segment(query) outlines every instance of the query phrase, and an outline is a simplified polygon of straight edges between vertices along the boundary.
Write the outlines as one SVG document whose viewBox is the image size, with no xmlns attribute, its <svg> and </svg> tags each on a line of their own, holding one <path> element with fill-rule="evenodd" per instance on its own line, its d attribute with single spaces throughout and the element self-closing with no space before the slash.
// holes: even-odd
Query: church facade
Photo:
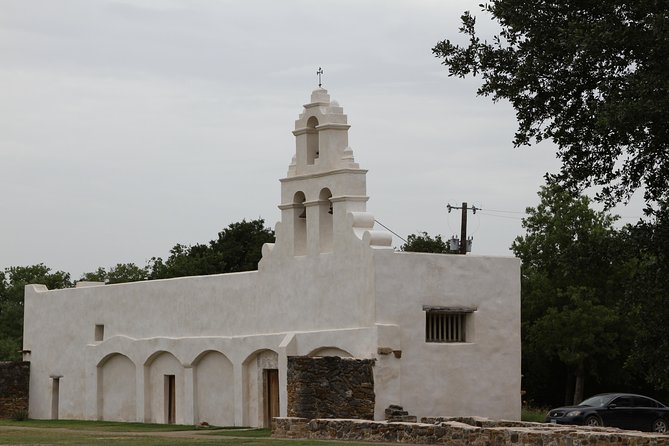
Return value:
<svg viewBox="0 0 669 446">
<path fill-rule="evenodd" d="M 30 391 L 30 416 L 34 418 L 93 419 L 232 426 L 267 426 L 271 417 L 288 414 L 286 367 L 290 356 L 337 356 L 373 360 L 374 419 L 381 420 L 388 405 L 400 405 L 415 416 L 481 416 L 506 419 L 520 418 L 520 264 L 516 258 L 395 252 L 390 233 L 375 230 L 374 216 L 367 212 L 366 171 L 359 167 L 348 144 L 348 117 L 321 87 L 314 91 L 295 123 L 296 151 L 285 178 L 281 179 L 281 220 L 276 226 L 276 243 L 264 245 L 258 271 L 108 285 L 80 282 L 75 289 L 48 290 L 42 284 L 25 287 L 24 357 L 31 362 Z"/>
</svg>

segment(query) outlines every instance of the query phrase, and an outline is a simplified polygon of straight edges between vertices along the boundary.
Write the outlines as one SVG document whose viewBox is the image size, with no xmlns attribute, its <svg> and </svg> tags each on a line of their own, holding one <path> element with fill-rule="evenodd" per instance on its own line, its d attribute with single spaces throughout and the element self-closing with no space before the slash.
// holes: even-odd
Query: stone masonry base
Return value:
<svg viewBox="0 0 669 446">
<path fill-rule="evenodd" d="M 30 366 L 30 362 L 0 362 L 0 418 L 11 418 L 20 412 L 27 414 L 28 408 Z"/>
<path fill-rule="evenodd" d="M 669 446 L 669 435 L 664 435 L 621 430 L 612 428 L 594 428 L 508 421 L 496 421 L 475 417 L 460 418 L 435 417 L 423 418 L 421 423 L 394 422 L 339 419 L 275 418 L 272 423 L 272 438 L 298 438 L 320 440 L 340 440 L 405 443 L 418 444 L 440 444 L 452 446 L 631 446 Z"/>
</svg>

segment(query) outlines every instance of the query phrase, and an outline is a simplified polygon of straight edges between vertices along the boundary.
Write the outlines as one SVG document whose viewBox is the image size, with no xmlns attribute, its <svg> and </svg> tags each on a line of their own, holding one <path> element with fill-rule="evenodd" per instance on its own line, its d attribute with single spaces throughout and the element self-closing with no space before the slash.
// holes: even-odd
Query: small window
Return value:
<svg viewBox="0 0 669 446">
<path fill-rule="evenodd" d="M 100 324 L 96 324 L 95 327 L 95 338 L 94 338 L 96 342 L 100 342 L 104 340 L 104 325 Z"/>
<path fill-rule="evenodd" d="M 425 336 L 426 342 L 443 343 L 461 343 L 467 341 L 467 324 L 470 315 L 476 308 L 462 308 L 434 307 L 424 306 L 423 309 L 426 313 Z"/>
</svg>

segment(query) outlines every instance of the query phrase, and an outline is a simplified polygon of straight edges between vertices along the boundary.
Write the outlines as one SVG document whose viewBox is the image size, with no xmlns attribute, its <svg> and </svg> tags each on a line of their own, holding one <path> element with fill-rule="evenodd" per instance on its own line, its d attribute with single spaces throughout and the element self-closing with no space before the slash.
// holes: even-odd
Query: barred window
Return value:
<svg viewBox="0 0 669 446">
<path fill-rule="evenodd" d="M 449 343 L 466 342 L 467 324 L 470 315 L 476 308 L 435 307 L 425 306 L 423 309 L 426 313 L 425 336 L 426 342 L 438 342 Z"/>
</svg>

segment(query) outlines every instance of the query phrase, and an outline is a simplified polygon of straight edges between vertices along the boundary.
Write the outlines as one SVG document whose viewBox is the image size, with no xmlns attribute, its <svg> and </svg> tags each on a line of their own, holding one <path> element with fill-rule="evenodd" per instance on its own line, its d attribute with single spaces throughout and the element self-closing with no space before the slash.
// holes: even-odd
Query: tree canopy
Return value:
<svg viewBox="0 0 669 446">
<path fill-rule="evenodd" d="M 178 244 L 173 247 L 167 260 L 155 257 L 151 259 L 150 266 L 149 279 L 155 279 L 193 275 L 198 275 L 256 270 L 262 255 L 262 244 L 267 243 L 273 243 L 275 239 L 274 231 L 265 227 L 263 219 L 248 221 L 244 220 L 231 224 L 218 233 L 218 237 L 207 244 L 197 244 L 190 246 Z"/>
<path fill-rule="evenodd" d="M 437 43 L 432 52 L 447 66 L 451 76 L 481 75 L 482 83 L 476 94 L 493 97 L 494 102 L 506 98 L 515 109 L 518 125 L 513 144 L 518 146 L 549 139 L 556 143 L 563 168 L 552 177 L 573 191 L 592 186 L 602 187 L 596 198 L 609 206 L 628 199 L 635 190 L 642 188 L 647 203 L 666 201 L 669 197 L 669 83 L 669 11 L 666 2 L 657 0 L 591 0 L 576 2 L 493 0 L 480 6 L 501 28 L 490 42 L 480 39 L 475 17 L 469 10 L 462 14 L 460 32 L 468 37 L 468 44 L 461 46 L 447 40 Z"/>
<path fill-rule="evenodd" d="M 8 267 L 4 272 L 0 271 L 0 360 L 18 360 L 21 356 L 19 352 L 22 347 L 23 323 L 24 289 L 27 284 L 44 284 L 50 289 L 66 288 L 72 286 L 69 273 L 61 271 L 51 272 L 50 268 L 41 263 L 36 265 L 26 266 Z"/>
<path fill-rule="evenodd" d="M 550 183 L 539 191 L 540 203 L 527 209 L 528 216 L 522 222 L 526 234 L 516 238 L 512 246 L 513 253 L 521 259 L 521 288 L 523 367 L 524 387 L 532 401 L 541 404 L 580 402 L 586 388 L 590 394 L 613 389 L 651 394 L 661 399 L 669 397 L 669 379 L 666 372 L 669 368 L 669 339 L 666 321 L 669 317 L 666 299 L 669 287 L 669 209 L 661 205 L 649 219 L 617 228 L 613 225 L 617 218 L 605 212 L 593 210 L 587 197 L 567 190 L 556 184 Z"/>
<path fill-rule="evenodd" d="M 81 280 L 105 282 L 111 284 L 156 279 L 256 270 L 262 255 L 261 251 L 263 243 L 272 243 L 275 239 L 274 231 L 264 226 L 264 219 L 259 219 L 248 221 L 244 219 L 240 222 L 233 223 L 219 232 L 217 238 L 206 243 L 197 243 L 192 245 L 176 244 L 170 251 L 169 257 L 165 260 L 160 257 L 152 257 L 146 266 L 141 267 L 133 263 L 121 263 L 109 268 L 100 267 L 96 270 L 82 275 Z"/>
<path fill-rule="evenodd" d="M 664 205 L 655 212 L 652 220 L 640 222 L 634 226 L 624 227 L 625 243 L 625 252 L 629 260 L 625 263 L 631 272 L 630 279 L 625 283 L 624 310 L 629 318 L 633 341 L 630 354 L 625 363 L 626 367 L 654 387 L 669 392 L 669 330 L 666 325 L 669 320 L 669 307 L 667 299 L 669 292 L 669 207 Z"/>
<path fill-rule="evenodd" d="M 433 237 L 426 232 L 420 232 L 417 234 L 412 234 L 408 235 L 406 243 L 400 247 L 400 251 L 411 252 L 438 253 L 443 253 L 447 254 L 450 253 L 449 248 L 449 242 L 443 240 L 440 233 Z"/>
<path fill-rule="evenodd" d="M 108 270 L 103 267 L 99 267 L 96 271 L 83 274 L 80 280 L 83 281 L 89 281 L 102 282 L 110 284 L 131 282 L 145 280 L 149 277 L 149 267 L 140 267 L 133 263 L 120 263 L 115 266 L 108 269 Z"/>
<path fill-rule="evenodd" d="M 615 218 L 605 213 L 592 210 L 588 197 L 574 194 L 553 183 L 540 189 L 540 205 L 527 209 L 528 216 L 522 222 L 527 234 L 516 238 L 512 246 L 513 253 L 522 260 L 522 333 L 524 348 L 525 375 L 529 381 L 546 378 L 533 376 L 537 363 L 548 361 L 560 363 L 575 380 L 566 380 L 565 392 L 570 394 L 569 399 L 577 402 L 582 401 L 586 376 L 595 377 L 605 368 L 610 369 L 610 365 L 603 366 L 623 355 L 620 350 L 622 317 L 619 308 L 622 292 L 620 288 L 624 271 L 619 264 L 619 246 L 616 232 L 612 225 Z"/>
</svg>

